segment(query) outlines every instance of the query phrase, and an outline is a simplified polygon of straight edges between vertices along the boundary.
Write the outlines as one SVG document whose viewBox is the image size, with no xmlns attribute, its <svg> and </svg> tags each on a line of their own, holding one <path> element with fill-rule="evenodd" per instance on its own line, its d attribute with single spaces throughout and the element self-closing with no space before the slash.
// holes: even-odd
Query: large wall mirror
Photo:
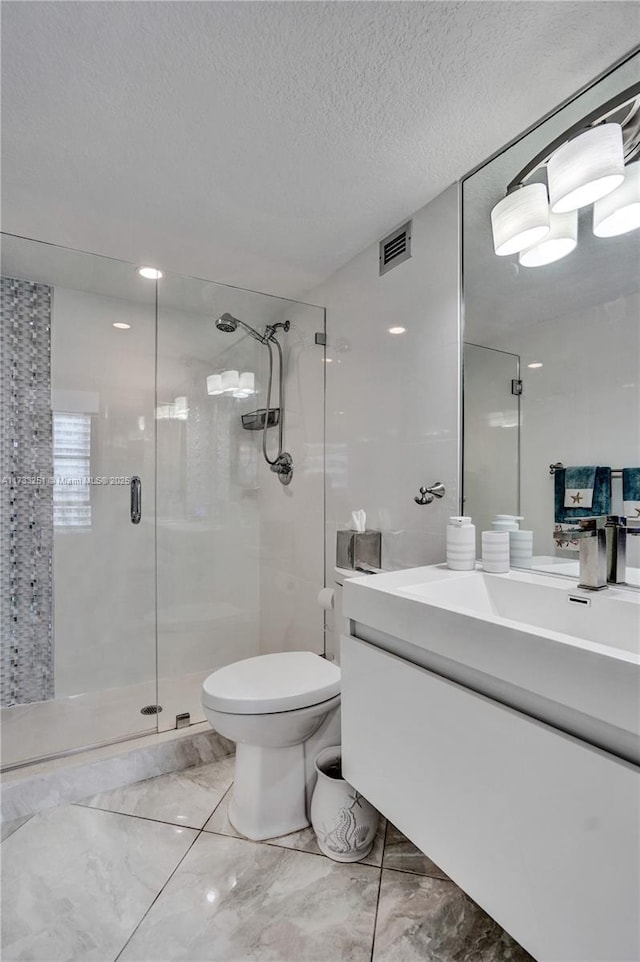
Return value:
<svg viewBox="0 0 640 962">
<path fill-rule="evenodd" d="M 640 53 L 636 53 L 504 152 L 467 178 L 463 183 L 464 411 L 463 511 L 474 519 L 478 533 L 490 529 L 497 513 L 523 516 L 519 527 L 533 531 L 533 551 L 523 564 L 546 572 L 571 577 L 578 576 L 578 541 L 569 537 L 581 518 L 594 514 L 640 519 Z M 627 537 L 626 583 L 640 587 L 640 537 Z M 615 184 L 617 189 L 595 201 L 589 198 Z"/>
</svg>

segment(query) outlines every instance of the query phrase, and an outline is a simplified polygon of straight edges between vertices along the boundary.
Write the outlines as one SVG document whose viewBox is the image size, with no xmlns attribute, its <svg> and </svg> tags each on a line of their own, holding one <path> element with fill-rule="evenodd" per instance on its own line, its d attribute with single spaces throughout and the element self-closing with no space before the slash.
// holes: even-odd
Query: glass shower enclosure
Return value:
<svg viewBox="0 0 640 962">
<path fill-rule="evenodd" d="M 290 618 L 279 624 L 283 598 L 271 589 L 293 575 L 318 588 L 323 584 L 323 520 L 320 516 L 302 555 L 296 548 L 294 529 L 302 502 L 315 493 L 324 437 L 324 349 L 315 343 L 315 333 L 324 331 L 323 309 L 179 275 L 143 278 L 135 265 L 3 234 L 2 249 L 0 571 L 2 766 L 7 768 L 59 754 L 203 721 L 199 689 L 206 674 L 235 660 L 291 646 L 323 652 L 323 617 L 289 591 Z M 294 458 L 293 482 L 285 489 L 262 459 L 261 432 L 244 430 L 242 416 L 264 409 L 269 352 L 241 327 L 229 333 L 216 329 L 215 319 L 227 312 L 262 331 L 266 325 L 291 320 L 291 331 L 281 335 L 285 359 L 284 433 Z M 268 446 L 277 447 L 277 436 L 268 429 Z"/>
</svg>

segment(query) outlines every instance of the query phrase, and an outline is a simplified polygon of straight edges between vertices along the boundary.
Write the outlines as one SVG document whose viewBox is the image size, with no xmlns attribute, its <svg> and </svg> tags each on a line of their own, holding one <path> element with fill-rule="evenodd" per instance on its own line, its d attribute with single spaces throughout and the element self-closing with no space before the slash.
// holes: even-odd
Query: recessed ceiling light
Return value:
<svg viewBox="0 0 640 962">
<path fill-rule="evenodd" d="M 528 368 L 535 369 L 540 368 L 544 365 L 543 364 L 542 362 L 533 362 L 529 364 L 528 363 Z"/>
<path fill-rule="evenodd" d="M 402 326 L 396 326 L 388 329 L 388 333 L 395 335 L 402 334 L 406 332 L 406 328 Z"/>
<path fill-rule="evenodd" d="M 144 278 L 147 279 L 156 280 L 162 278 L 163 272 L 155 268 L 151 267 L 142 267 L 138 269 L 138 273 Z"/>
<path fill-rule="evenodd" d="M 126 330 L 130 329 L 131 325 L 123 322 L 114 322 L 113 327 L 120 330 Z"/>
</svg>

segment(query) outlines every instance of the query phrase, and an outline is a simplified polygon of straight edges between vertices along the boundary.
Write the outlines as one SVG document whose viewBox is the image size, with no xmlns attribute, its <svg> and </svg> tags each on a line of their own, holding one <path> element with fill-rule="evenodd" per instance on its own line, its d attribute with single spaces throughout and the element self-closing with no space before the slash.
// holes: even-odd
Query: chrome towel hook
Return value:
<svg viewBox="0 0 640 962">
<path fill-rule="evenodd" d="M 421 486 L 419 489 L 420 494 L 414 497 L 415 502 L 420 505 L 425 505 L 431 503 L 435 497 L 439 499 L 445 495 L 445 487 L 441 482 L 437 482 L 430 487 Z"/>
</svg>

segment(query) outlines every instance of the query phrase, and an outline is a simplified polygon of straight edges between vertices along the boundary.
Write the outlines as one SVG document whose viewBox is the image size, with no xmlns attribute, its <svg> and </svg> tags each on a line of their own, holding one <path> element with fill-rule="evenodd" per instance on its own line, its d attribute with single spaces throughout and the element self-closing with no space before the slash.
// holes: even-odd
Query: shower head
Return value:
<svg viewBox="0 0 640 962">
<path fill-rule="evenodd" d="M 223 313 L 215 322 L 217 329 L 226 333 L 234 332 L 237 328 L 239 321 L 230 314 L 228 313 Z"/>
<path fill-rule="evenodd" d="M 225 311 L 215 322 L 217 329 L 223 332 L 228 333 L 234 332 L 239 326 L 246 330 L 251 336 L 262 343 L 266 342 L 264 336 L 249 325 L 226 312 Z"/>
</svg>

